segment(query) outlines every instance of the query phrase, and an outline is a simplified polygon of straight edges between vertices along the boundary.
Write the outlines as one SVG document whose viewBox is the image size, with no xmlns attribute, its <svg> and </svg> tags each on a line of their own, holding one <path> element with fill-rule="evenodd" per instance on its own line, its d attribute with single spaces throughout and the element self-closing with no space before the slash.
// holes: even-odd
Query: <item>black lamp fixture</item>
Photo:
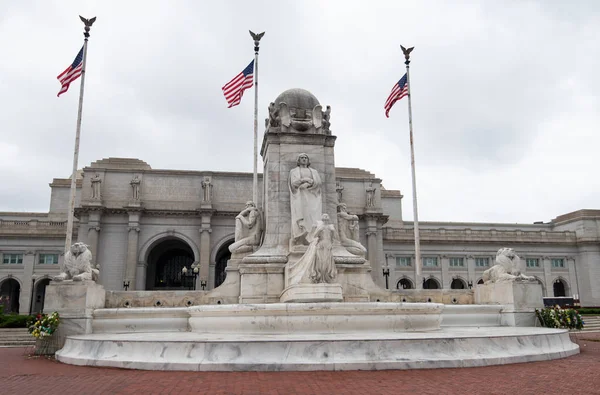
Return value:
<svg viewBox="0 0 600 395">
<path fill-rule="evenodd" d="M 127 281 L 123 281 L 123 287 L 125 291 L 127 291 L 130 285 L 130 281 L 128 279 Z"/>
<path fill-rule="evenodd" d="M 473 285 L 473 281 L 471 280 L 469 280 L 468 283 L 468 288 L 471 289 L 472 289 Z"/>
<path fill-rule="evenodd" d="M 390 274 L 390 270 L 388 262 L 388 256 L 389 255 L 385 254 L 385 258 L 384 263 L 382 269 L 383 276 L 385 277 L 385 283 L 386 289 L 389 289 L 389 284 L 388 279 Z"/>
<path fill-rule="evenodd" d="M 197 263 L 193 263 L 190 267 L 189 271 L 185 265 L 182 269 L 182 278 L 186 278 L 191 279 L 189 287 L 190 290 L 195 290 L 196 284 L 196 278 L 198 277 L 199 273 L 199 266 L 201 266 Z M 203 290 L 206 285 L 206 281 L 202 279 L 201 284 L 202 287 L 202 281 L 204 281 L 204 283 Z"/>
</svg>

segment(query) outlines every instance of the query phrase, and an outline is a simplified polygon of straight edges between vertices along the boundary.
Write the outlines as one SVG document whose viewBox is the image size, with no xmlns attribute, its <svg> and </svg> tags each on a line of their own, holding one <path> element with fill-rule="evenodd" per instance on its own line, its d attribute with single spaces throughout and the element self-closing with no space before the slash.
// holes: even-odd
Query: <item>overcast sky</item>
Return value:
<svg viewBox="0 0 600 395">
<path fill-rule="evenodd" d="M 294 1 L 68 1 L 0 1 L 0 211 L 48 211 L 52 178 L 67 178 L 71 173 L 79 88 L 79 80 L 60 98 L 55 97 L 60 86 L 56 78 L 72 61 L 83 43 L 81 15 L 96 18 L 89 44 L 79 168 L 105 157 L 136 157 L 159 169 L 252 171 L 253 117 L 253 91 L 247 91 L 240 106 L 228 109 L 220 88 L 253 59 L 253 44 L 247 30 L 264 31 L 259 62 L 259 137 L 262 133 L 268 104 L 287 88 L 303 88 L 313 92 L 323 105 L 332 106 L 331 129 L 336 137 L 336 166 L 365 168 L 381 178 L 386 189 L 400 189 L 403 195 L 404 219 L 413 219 L 407 98 L 397 102 L 387 120 L 382 106 L 394 83 L 405 73 L 400 44 L 413 47 L 411 74 L 419 214 L 420 220 L 525 223 L 550 220 L 558 215 L 583 208 L 600 208 L 599 156 L 600 152 L 600 2 L 594 1 Z"/>
</svg>

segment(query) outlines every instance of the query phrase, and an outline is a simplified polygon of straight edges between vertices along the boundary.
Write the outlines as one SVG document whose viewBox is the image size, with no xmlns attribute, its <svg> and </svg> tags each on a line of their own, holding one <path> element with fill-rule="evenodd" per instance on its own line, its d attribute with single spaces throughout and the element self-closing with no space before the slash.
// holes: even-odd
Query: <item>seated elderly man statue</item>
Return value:
<svg viewBox="0 0 600 395">
<path fill-rule="evenodd" d="M 359 219 L 357 215 L 348 214 L 346 204 L 341 203 L 337 205 L 339 234 L 340 243 L 351 253 L 355 255 L 364 256 L 366 253 L 366 249 L 359 241 Z"/>
<path fill-rule="evenodd" d="M 497 252 L 496 259 L 496 264 L 492 267 L 483 273 L 482 278 L 485 284 L 500 282 L 523 281 L 536 281 L 534 277 L 524 275 L 520 271 L 520 259 L 512 248 L 502 248 Z"/>
<path fill-rule="evenodd" d="M 69 251 L 65 254 L 63 263 L 60 268 L 61 273 L 53 278 L 54 281 L 61 281 L 65 280 L 82 281 L 88 280 L 97 281 L 99 276 L 99 270 L 92 267 L 91 262 L 92 256 L 91 252 L 84 243 L 79 242 L 72 245 Z"/>
<path fill-rule="evenodd" d="M 255 247 L 259 246 L 261 237 L 262 227 L 261 215 L 254 202 L 248 201 L 244 210 L 243 210 L 236 216 L 235 237 L 235 242 L 229 246 L 230 253 L 240 253 L 253 251 Z"/>
</svg>

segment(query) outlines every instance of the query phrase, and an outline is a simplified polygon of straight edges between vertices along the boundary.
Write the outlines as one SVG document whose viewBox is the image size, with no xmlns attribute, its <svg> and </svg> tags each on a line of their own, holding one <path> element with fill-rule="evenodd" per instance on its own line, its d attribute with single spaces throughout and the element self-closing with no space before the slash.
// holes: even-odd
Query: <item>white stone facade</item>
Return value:
<svg viewBox="0 0 600 395">
<path fill-rule="evenodd" d="M 93 254 L 93 262 L 100 265 L 100 282 L 107 291 L 120 291 L 128 283 L 128 290 L 187 290 L 192 284 L 178 275 L 180 266 L 198 264 L 200 269 L 195 289 L 211 289 L 223 281 L 225 265 L 230 255 L 228 247 L 234 240 L 235 217 L 252 197 L 252 174 L 202 171 L 156 170 L 141 160 L 110 158 L 97 161 L 84 168 L 77 183 L 76 223 L 73 241 L 86 242 Z M 413 223 L 402 221 L 401 192 L 385 190 L 377 176 L 360 169 L 335 168 L 335 184 L 338 199 L 347 204 L 347 211 L 360 217 L 360 241 L 365 246 L 375 282 L 384 288 L 386 283 L 381 270 L 390 267 L 389 289 L 402 289 L 402 284 L 412 287 L 435 286 L 446 289 L 478 284 L 484 270 L 493 265 L 496 252 L 501 247 L 513 247 L 525 264 L 529 262 L 523 273 L 537 278 L 543 286 L 544 296 L 555 296 L 555 291 L 579 297 L 583 306 L 600 306 L 600 210 L 582 210 L 560 216 L 546 224 L 500 224 L 421 222 L 422 255 L 428 265 L 424 265 L 422 278 L 415 277 Z M 58 273 L 58 262 L 63 259 L 69 180 L 55 178 L 51 184 L 50 212 L 46 213 L 0 213 L 0 294 L 9 308 L 24 313 L 41 310 L 44 300 L 44 289 L 52 276 Z M 91 180 L 97 176 L 101 179 L 99 196 L 93 197 Z M 368 189 L 375 187 L 373 206 L 367 200 Z M 259 191 L 263 191 L 262 178 L 259 174 Z M 262 200 L 260 192 L 257 206 L 262 210 Z"/>
</svg>

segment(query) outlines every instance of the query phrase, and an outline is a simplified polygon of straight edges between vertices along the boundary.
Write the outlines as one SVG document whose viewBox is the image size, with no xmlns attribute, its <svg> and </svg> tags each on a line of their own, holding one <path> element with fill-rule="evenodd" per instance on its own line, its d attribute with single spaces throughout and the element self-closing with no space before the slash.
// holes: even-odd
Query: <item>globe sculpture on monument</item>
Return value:
<svg viewBox="0 0 600 395">
<path fill-rule="evenodd" d="M 371 273 L 378 263 L 369 261 L 370 253 L 360 242 L 358 221 L 376 211 L 375 187 L 368 185 L 366 205 L 358 215 L 349 212 L 337 189 L 334 149 L 336 138 L 331 132 L 330 107 L 323 108 L 315 96 L 303 89 L 291 89 L 282 93 L 269 105 L 261 151 L 264 166 L 262 192 L 256 201 L 249 201 L 235 217 L 235 241 L 229 248 L 232 254 L 227 264 L 225 282 L 211 291 L 189 291 L 203 294 L 197 305 L 173 307 L 96 308 L 85 316 L 91 323 L 91 329 L 66 338 L 65 347 L 55 354 L 60 361 L 71 364 L 161 370 L 302 370 L 403 369 L 478 366 L 560 358 L 575 354 L 580 348 L 571 342 L 567 331 L 532 327 L 536 307 L 541 307 L 541 287 L 517 271 L 518 258 L 510 248 L 499 251 L 496 266 L 486 273 L 487 283 L 476 287 L 475 299 L 480 304 L 473 304 L 473 290 L 464 290 L 468 303 L 431 303 L 432 291 L 420 289 L 401 293 L 383 289 L 376 285 Z M 447 299 L 447 290 L 439 290 L 438 299 Z"/>
</svg>

